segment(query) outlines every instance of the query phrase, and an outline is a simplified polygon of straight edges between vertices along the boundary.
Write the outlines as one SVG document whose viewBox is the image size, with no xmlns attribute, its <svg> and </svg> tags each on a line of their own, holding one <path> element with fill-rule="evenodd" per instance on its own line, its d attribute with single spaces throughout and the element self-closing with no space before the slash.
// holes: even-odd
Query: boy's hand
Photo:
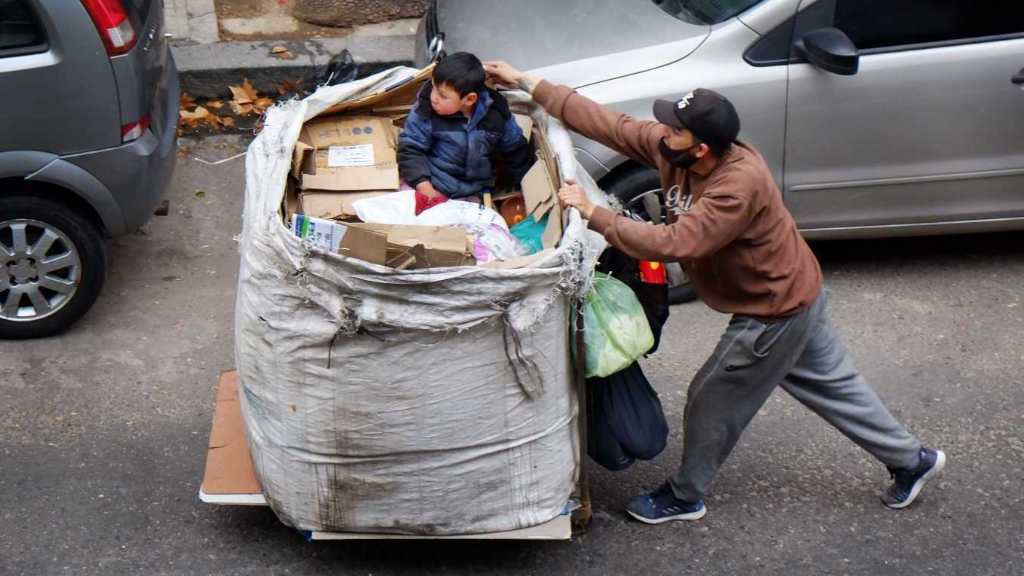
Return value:
<svg viewBox="0 0 1024 576">
<path fill-rule="evenodd" d="M 583 218 L 589 220 L 595 208 L 595 206 L 589 199 L 581 186 L 580 186 L 570 179 L 566 179 L 566 185 L 559 190 L 558 195 L 561 204 L 563 208 L 574 207 L 580 211 Z"/>
<path fill-rule="evenodd" d="M 441 196 L 441 193 L 435 189 L 430 181 L 423 181 L 415 187 L 416 191 L 424 196 L 428 199 L 432 200 Z"/>
<path fill-rule="evenodd" d="M 506 87 L 521 89 L 531 94 L 538 83 L 537 79 L 529 75 L 522 72 L 503 61 L 489 61 L 482 64 L 489 80 Z"/>
</svg>

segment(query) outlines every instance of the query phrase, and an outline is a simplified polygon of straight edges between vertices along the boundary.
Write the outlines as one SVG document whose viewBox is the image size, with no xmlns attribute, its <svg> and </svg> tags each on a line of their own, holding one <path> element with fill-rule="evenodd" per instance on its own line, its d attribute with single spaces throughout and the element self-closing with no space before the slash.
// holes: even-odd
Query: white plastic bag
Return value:
<svg viewBox="0 0 1024 576">
<path fill-rule="evenodd" d="M 497 260 L 506 260 L 527 254 L 528 250 L 511 234 L 503 217 L 495 211 L 484 206 L 469 202 L 459 201 L 448 201 L 425 210 L 415 220 L 415 225 L 456 226 L 466 229 L 474 239 L 474 255 L 477 261 L 481 263 Z"/>
<path fill-rule="evenodd" d="M 414 223 L 416 202 L 414 190 L 405 190 L 373 198 L 358 200 L 352 204 L 360 220 L 367 223 L 395 225 L 409 225 Z"/>
</svg>

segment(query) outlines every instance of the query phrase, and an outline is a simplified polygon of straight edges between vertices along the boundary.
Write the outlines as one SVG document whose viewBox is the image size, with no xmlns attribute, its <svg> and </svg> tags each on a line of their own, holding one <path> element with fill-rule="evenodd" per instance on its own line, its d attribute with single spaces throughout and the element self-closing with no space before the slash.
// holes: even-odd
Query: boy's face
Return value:
<svg viewBox="0 0 1024 576">
<path fill-rule="evenodd" d="M 470 93 L 463 97 L 459 95 L 457 91 L 445 84 L 434 84 L 432 88 L 431 97 L 431 104 L 434 111 L 439 115 L 448 116 L 460 111 L 466 112 L 471 110 L 477 99 L 477 93 Z"/>
</svg>

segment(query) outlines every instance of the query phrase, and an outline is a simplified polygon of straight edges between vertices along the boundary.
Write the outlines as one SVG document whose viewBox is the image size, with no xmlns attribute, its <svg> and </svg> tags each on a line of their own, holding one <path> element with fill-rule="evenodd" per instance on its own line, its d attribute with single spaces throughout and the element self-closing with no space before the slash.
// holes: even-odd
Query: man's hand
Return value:
<svg viewBox="0 0 1024 576">
<path fill-rule="evenodd" d="M 590 201 L 582 187 L 577 184 L 572 179 L 566 179 L 567 184 L 560 189 L 558 193 L 559 200 L 563 208 L 574 207 L 580 211 L 584 219 L 590 219 L 596 206 Z"/>
<path fill-rule="evenodd" d="M 416 186 L 416 191 L 424 196 L 428 199 L 432 200 L 441 196 L 441 193 L 434 188 L 432 184 L 429 180 L 425 180 Z"/>
<path fill-rule="evenodd" d="M 487 76 L 488 80 L 506 87 L 522 89 L 531 95 L 538 82 L 536 78 L 522 72 L 508 64 L 502 61 L 490 61 L 482 63 Z"/>
</svg>

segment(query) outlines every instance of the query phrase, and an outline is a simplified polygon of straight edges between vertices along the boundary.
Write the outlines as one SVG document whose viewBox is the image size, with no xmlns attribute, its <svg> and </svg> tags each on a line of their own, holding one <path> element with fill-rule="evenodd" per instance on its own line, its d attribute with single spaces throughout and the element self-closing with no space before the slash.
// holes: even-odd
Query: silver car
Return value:
<svg viewBox="0 0 1024 576">
<path fill-rule="evenodd" d="M 445 53 L 471 51 L 483 59 L 501 59 L 543 78 L 574 87 L 582 94 L 637 118 L 650 118 L 654 98 L 675 99 L 699 85 L 722 92 L 737 106 L 742 124 L 740 138 L 754 145 L 766 159 L 802 232 L 809 238 L 856 238 L 1024 229 L 1024 2 L 980 2 L 965 0 L 521 0 L 437 0 L 420 22 L 416 62 L 421 65 Z M 628 202 L 649 191 L 642 203 L 652 220 L 660 220 L 658 174 L 595 142 L 576 136 L 577 156 L 604 188 Z"/>
<path fill-rule="evenodd" d="M 96 300 L 107 272 L 105 239 L 134 231 L 147 221 L 169 186 L 175 162 L 179 90 L 177 72 L 163 32 L 163 12 L 160 0 L 0 0 L 0 338 L 25 338 L 58 333 L 82 316 Z"/>
</svg>

